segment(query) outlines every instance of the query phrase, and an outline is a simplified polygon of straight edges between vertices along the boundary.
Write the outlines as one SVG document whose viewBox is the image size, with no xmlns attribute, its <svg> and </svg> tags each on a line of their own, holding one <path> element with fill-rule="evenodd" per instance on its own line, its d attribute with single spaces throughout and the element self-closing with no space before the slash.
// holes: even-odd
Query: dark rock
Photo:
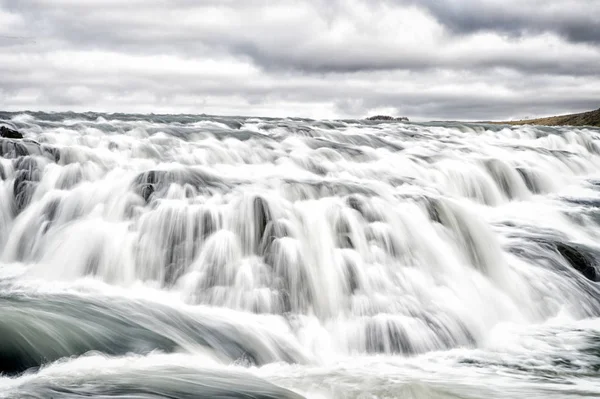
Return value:
<svg viewBox="0 0 600 399">
<path fill-rule="evenodd" d="M 410 120 L 406 117 L 397 117 L 395 118 L 391 116 L 387 115 L 377 115 L 369 117 L 365 120 L 372 121 L 392 121 L 407 122 Z"/>
<path fill-rule="evenodd" d="M 560 243 L 556 243 L 556 249 L 569 263 L 574 269 L 578 271 L 589 280 L 595 282 L 600 282 L 600 277 L 596 269 L 594 259 L 592 255 L 587 253 L 583 248 L 579 248 L 572 244 Z"/>
<path fill-rule="evenodd" d="M 167 173 L 163 171 L 154 171 L 152 170 L 141 174 L 136 178 L 134 183 L 135 185 L 136 191 L 145 201 L 147 203 L 149 202 L 151 197 L 154 193 L 160 177 L 159 174 L 163 175 Z"/>
<path fill-rule="evenodd" d="M 441 224 L 443 224 L 442 220 L 440 216 L 440 210 L 439 212 L 440 206 L 438 200 L 431 198 L 424 198 L 423 200 L 427 210 L 429 218 L 434 222 Z"/>
<path fill-rule="evenodd" d="M 13 140 L 4 139 L 0 139 L 0 156 L 8 159 L 12 159 L 24 156 L 29 155 L 30 152 L 28 146 L 26 146 L 24 142 L 17 142 Z"/>
<path fill-rule="evenodd" d="M 61 158 L 60 150 L 58 148 L 47 146 L 49 145 L 41 145 L 41 149 L 44 156 L 55 162 L 59 162 Z"/>
<path fill-rule="evenodd" d="M 367 120 L 372 121 L 391 121 L 395 118 L 387 115 L 376 115 L 374 116 L 368 117 Z"/>
<path fill-rule="evenodd" d="M 34 157 L 26 156 L 25 157 L 21 157 L 13 161 L 16 172 L 15 176 L 15 180 L 13 184 L 13 192 L 16 210 L 18 214 L 28 206 L 40 180 L 41 172 L 37 161 Z"/>
<path fill-rule="evenodd" d="M 268 202 L 264 198 L 260 197 L 256 197 L 253 201 L 253 218 L 254 230 L 256 246 L 254 249 L 256 253 L 260 252 L 261 245 L 267 226 L 272 220 L 272 213 L 269 208 Z"/>
<path fill-rule="evenodd" d="M 5 138 L 16 139 L 22 139 L 23 135 L 17 131 L 9 128 L 5 126 L 0 126 L 0 136 Z"/>
<path fill-rule="evenodd" d="M 87 298 L 69 295 L 53 295 L 47 296 L 35 294 L 22 295 L 2 292 L 0 296 L 0 332 L 0 375 L 17 375 L 31 368 L 36 368 L 62 358 L 76 357 L 92 351 L 112 356 L 117 356 L 134 353 L 143 355 L 156 350 L 165 353 L 179 352 L 182 343 L 191 343 L 208 348 L 231 362 L 244 358 L 257 365 L 272 363 L 279 360 L 291 363 L 303 362 L 304 356 L 275 337 L 267 342 L 257 335 L 241 331 L 234 325 L 216 318 L 199 317 L 165 306 L 123 301 L 117 299 L 99 298 Z M 149 328 L 149 324 L 163 327 L 158 329 Z"/>
</svg>

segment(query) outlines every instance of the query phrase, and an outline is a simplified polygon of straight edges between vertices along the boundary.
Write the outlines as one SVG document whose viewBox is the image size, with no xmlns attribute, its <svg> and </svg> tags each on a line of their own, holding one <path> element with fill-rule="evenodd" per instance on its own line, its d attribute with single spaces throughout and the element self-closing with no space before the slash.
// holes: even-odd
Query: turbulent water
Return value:
<svg viewBox="0 0 600 399">
<path fill-rule="evenodd" d="M 437 123 L 430 124 L 167 115 L 0 113 L 0 124 L 19 130 L 25 139 L 0 139 L 0 398 L 358 398 L 562 398 L 600 397 L 600 130 L 519 126 L 515 127 Z"/>
</svg>

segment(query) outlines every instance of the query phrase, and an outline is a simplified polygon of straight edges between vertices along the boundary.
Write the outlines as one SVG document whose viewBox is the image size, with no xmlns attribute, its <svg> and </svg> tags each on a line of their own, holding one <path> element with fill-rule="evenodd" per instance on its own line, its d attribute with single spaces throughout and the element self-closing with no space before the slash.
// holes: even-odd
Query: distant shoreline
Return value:
<svg viewBox="0 0 600 399">
<path fill-rule="evenodd" d="M 535 125 L 558 126 L 587 126 L 600 127 L 600 108 L 594 111 L 556 116 L 541 118 L 512 121 L 487 121 L 481 123 L 496 124 L 521 125 Z"/>
</svg>

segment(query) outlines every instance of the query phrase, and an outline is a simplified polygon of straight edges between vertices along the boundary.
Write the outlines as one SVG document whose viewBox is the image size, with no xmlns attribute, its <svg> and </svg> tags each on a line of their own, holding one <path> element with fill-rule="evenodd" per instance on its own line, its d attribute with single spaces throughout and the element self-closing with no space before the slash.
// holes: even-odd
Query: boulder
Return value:
<svg viewBox="0 0 600 399">
<path fill-rule="evenodd" d="M 17 131 L 9 128 L 5 126 L 0 126 L 0 136 L 5 138 L 14 139 L 22 139 L 23 135 Z"/>
</svg>

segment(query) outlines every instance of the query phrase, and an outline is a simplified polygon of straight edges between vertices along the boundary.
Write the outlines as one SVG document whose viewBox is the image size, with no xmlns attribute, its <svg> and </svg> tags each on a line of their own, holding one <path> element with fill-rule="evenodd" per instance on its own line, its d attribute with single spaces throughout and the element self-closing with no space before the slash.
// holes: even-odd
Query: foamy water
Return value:
<svg viewBox="0 0 600 399">
<path fill-rule="evenodd" d="M 0 398 L 180 398 L 203 397 L 420 398 L 531 398 L 598 397 L 600 393 L 600 270 L 597 266 L 600 256 L 600 130 L 519 126 L 511 127 L 442 123 L 428 124 L 190 116 L 0 113 L 0 122 L 22 131 L 25 140 L 0 139 L 0 373 Z"/>
</svg>

